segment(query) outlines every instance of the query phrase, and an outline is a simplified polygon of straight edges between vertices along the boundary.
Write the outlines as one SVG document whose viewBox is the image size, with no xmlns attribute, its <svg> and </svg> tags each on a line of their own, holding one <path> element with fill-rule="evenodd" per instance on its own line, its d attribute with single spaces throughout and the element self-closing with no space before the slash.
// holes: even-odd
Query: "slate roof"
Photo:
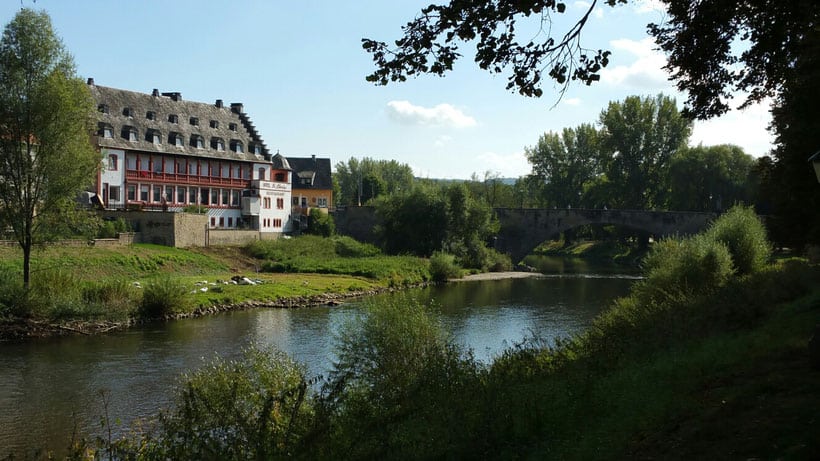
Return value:
<svg viewBox="0 0 820 461">
<path fill-rule="evenodd" d="M 292 177 L 292 189 L 325 189 L 332 190 L 331 162 L 329 158 L 317 158 L 314 156 L 308 158 L 286 157 L 293 172 Z M 303 178 L 312 178 L 312 185 L 305 185 L 299 180 Z"/>
<path fill-rule="evenodd" d="M 156 89 L 150 94 L 95 85 L 93 79 L 89 79 L 88 86 L 99 108 L 105 105 L 107 112 L 96 112 L 99 124 L 109 125 L 113 131 L 113 138 L 98 137 L 98 144 L 102 147 L 129 150 L 186 155 L 197 157 L 228 159 L 246 161 L 261 161 L 271 158 L 268 150 L 241 104 L 235 103 L 226 107 L 219 99 L 213 104 L 184 101 L 179 93 L 161 93 Z M 137 130 L 137 141 L 130 141 L 122 136 L 122 129 L 127 126 Z M 145 138 L 149 130 L 157 130 L 161 137 L 161 144 L 156 144 Z M 223 139 L 224 151 L 219 151 L 211 147 L 211 138 Z M 191 145 L 191 135 L 200 135 L 203 139 L 203 149 Z M 231 140 L 242 142 L 243 153 L 234 152 L 231 148 Z M 176 146 L 169 135 L 178 132 L 183 141 L 183 146 Z M 253 145 L 260 145 L 261 155 L 254 154 Z M 154 120 L 147 119 L 148 112 L 153 112 Z M 176 115 L 176 123 L 169 121 L 171 115 Z M 193 118 L 197 125 L 191 124 Z"/>
</svg>

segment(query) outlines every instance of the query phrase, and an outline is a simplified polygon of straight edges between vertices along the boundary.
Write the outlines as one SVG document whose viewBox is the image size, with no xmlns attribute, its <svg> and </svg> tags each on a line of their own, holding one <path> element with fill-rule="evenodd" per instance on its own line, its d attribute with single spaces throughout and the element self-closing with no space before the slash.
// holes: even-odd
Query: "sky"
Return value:
<svg viewBox="0 0 820 461">
<path fill-rule="evenodd" d="M 410 165 L 417 177 L 460 179 L 487 174 L 516 178 L 532 171 L 523 152 L 536 144 L 541 134 L 596 121 L 610 101 L 619 101 L 631 95 L 652 96 L 661 93 L 674 97 L 681 108 L 686 96 L 677 92 L 662 68 L 666 61 L 646 32 L 647 23 L 664 21 L 663 11 L 651 0 L 639 0 L 628 5 L 596 8 L 584 30 L 582 44 L 587 48 L 612 50 L 612 57 L 597 85 L 574 84 L 561 96 L 561 88 L 546 82 L 542 98 L 528 98 L 506 90 L 506 76 L 479 70 L 472 60 L 473 44 L 462 45 L 463 57 L 444 78 L 426 75 L 379 87 L 364 80 L 375 68 L 370 57 L 361 47 L 362 37 L 391 42 L 401 36 L 401 26 L 414 18 L 431 0 L 306 0 L 294 1 L 266 0 L 139 0 L 3 0 L 0 4 L 0 18 L 5 26 L 23 6 L 47 12 L 64 44 L 73 56 L 79 76 L 94 79 L 97 85 L 148 93 L 155 89 L 180 92 L 185 100 L 211 103 L 218 99 L 242 104 L 271 152 L 296 157 L 313 155 L 330 158 L 333 166 L 352 157 L 391 160 Z M 695 122 L 690 145 L 736 144 L 755 157 L 769 154 L 773 137 L 765 130 L 771 119 L 767 106 L 759 105 L 705 122 Z M 567 0 L 567 16 L 578 17 L 590 6 L 586 1 Z M 560 19 L 552 30 L 561 30 Z"/>
</svg>

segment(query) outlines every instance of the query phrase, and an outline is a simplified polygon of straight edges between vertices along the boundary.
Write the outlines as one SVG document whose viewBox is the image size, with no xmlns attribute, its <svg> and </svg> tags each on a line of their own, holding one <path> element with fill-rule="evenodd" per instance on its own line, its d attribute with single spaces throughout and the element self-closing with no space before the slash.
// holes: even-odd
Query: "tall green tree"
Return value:
<svg viewBox="0 0 820 461">
<path fill-rule="evenodd" d="M 53 29 L 49 16 L 45 13 L 23 8 L 5 28 L 0 43 L 0 221 L 11 228 L 23 252 L 23 268 L 24 286 L 29 287 L 30 277 L 31 251 L 34 244 L 47 238 L 76 219 L 75 199 L 80 191 L 90 184 L 99 162 L 91 144 L 93 101 L 87 87 L 76 75 L 72 58 Z"/>
<path fill-rule="evenodd" d="M 352 157 L 346 162 L 340 162 L 336 164 L 334 178 L 340 188 L 337 197 L 337 204 L 344 206 L 354 206 L 360 204 L 364 205 L 369 200 L 381 194 L 390 194 L 409 191 L 412 187 L 414 179 L 411 168 L 407 165 L 399 163 L 394 160 L 377 160 L 366 157 L 359 159 Z"/>
<path fill-rule="evenodd" d="M 670 168 L 670 191 L 668 207 L 674 210 L 701 211 L 721 211 L 730 207 L 736 203 L 750 204 L 754 198 L 753 171 L 756 163 L 753 157 L 745 153 L 739 146 L 731 145 L 701 146 L 682 149 L 672 156 Z"/>
<path fill-rule="evenodd" d="M 394 254 L 402 254 L 406 253 L 429 257 L 435 250 L 440 250 L 447 235 L 447 203 L 439 188 L 434 186 L 418 185 L 407 191 L 383 196 L 375 201 L 376 211 L 381 223 L 376 230 L 385 251 Z"/>
<path fill-rule="evenodd" d="M 612 204 L 620 208 L 644 209 L 661 208 L 665 206 L 668 193 L 668 175 L 671 157 L 679 149 L 686 145 L 691 132 L 691 122 L 682 117 L 677 107 L 675 99 L 660 94 L 654 97 L 631 96 L 620 102 L 610 102 L 607 109 L 600 114 L 600 123 L 603 129 L 603 146 L 612 156 L 607 169 L 607 177 L 612 184 L 616 193 L 611 196 Z"/>
<path fill-rule="evenodd" d="M 572 206 L 581 207 L 585 185 L 602 173 L 603 159 L 601 149 L 601 137 L 597 129 L 588 123 L 574 128 L 565 128 L 561 134 L 550 132 L 541 136 L 535 147 L 525 148 L 525 154 L 532 167 L 532 175 L 543 182 L 542 192 L 546 203 L 553 206 L 562 207 Z"/>
</svg>

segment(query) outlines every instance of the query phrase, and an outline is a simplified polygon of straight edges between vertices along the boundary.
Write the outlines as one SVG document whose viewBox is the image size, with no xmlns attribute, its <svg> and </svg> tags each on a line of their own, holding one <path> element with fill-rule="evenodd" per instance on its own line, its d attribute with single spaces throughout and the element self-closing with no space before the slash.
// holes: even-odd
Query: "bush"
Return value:
<svg viewBox="0 0 820 461">
<path fill-rule="evenodd" d="M 148 283 L 143 290 L 143 295 L 139 312 L 142 317 L 149 318 L 160 318 L 172 314 L 185 312 L 189 309 L 190 301 L 190 297 L 187 288 L 178 281 L 169 277 L 165 277 Z"/>
<path fill-rule="evenodd" d="M 325 237 L 331 237 L 335 232 L 335 224 L 332 217 L 329 213 L 323 212 L 316 209 L 312 209 L 309 217 L 308 226 L 306 233 L 308 234 L 317 235 Z"/>
<path fill-rule="evenodd" d="M 461 269 L 455 261 L 455 256 L 444 252 L 437 252 L 439 251 L 433 253 L 429 260 L 430 268 L 429 270 L 433 281 L 438 282 L 443 282 L 453 278 L 457 278 L 461 276 Z"/>
<path fill-rule="evenodd" d="M 771 257 L 771 246 L 767 238 L 765 226 L 751 207 L 735 206 L 716 220 L 704 234 L 709 238 L 721 242 L 727 246 L 738 274 L 748 274 L 756 272 L 764 268 Z"/>
<path fill-rule="evenodd" d="M 31 312 L 30 306 L 27 300 L 27 295 L 24 289 L 22 281 L 22 276 L 19 272 L 6 267 L 0 267 L 0 317 L 6 316 L 17 317 L 27 317 Z"/>
<path fill-rule="evenodd" d="M 85 304 L 89 306 L 97 306 L 100 310 L 104 312 L 107 318 L 121 320 L 127 319 L 139 302 L 139 297 L 135 288 L 130 285 L 127 281 L 119 279 L 112 279 L 102 281 L 98 283 L 89 283 L 84 286 L 82 290 L 82 299 Z"/>
<path fill-rule="evenodd" d="M 335 252 L 338 256 L 345 257 L 366 257 L 377 256 L 381 254 L 381 251 L 375 246 L 370 244 L 362 243 L 348 236 L 340 236 L 334 237 L 335 247 Z"/>
<path fill-rule="evenodd" d="M 234 460 L 257 459 L 279 459 L 289 457 L 294 453 L 294 446 L 309 426 L 313 410 L 308 394 L 308 383 L 305 378 L 305 370 L 281 352 L 270 352 L 251 347 L 236 361 L 227 361 L 218 357 L 209 365 L 184 378 L 176 400 L 176 406 L 171 412 L 160 416 L 158 427 L 154 434 L 140 441 L 122 442 L 117 447 L 118 459 L 217 459 Z"/>
</svg>

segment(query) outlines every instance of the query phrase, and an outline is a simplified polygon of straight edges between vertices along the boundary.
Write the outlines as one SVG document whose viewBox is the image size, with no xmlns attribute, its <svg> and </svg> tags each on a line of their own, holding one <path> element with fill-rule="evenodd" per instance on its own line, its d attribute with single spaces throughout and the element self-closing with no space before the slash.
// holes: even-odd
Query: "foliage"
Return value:
<svg viewBox="0 0 820 461">
<path fill-rule="evenodd" d="M 183 207 L 183 212 L 187 213 L 200 214 L 207 214 L 209 208 L 200 204 L 190 204 Z"/>
<path fill-rule="evenodd" d="M 430 265 L 430 269 L 431 279 L 436 282 L 444 282 L 454 278 L 460 277 L 461 273 L 461 269 L 455 260 L 455 256 L 444 252 L 439 252 L 437 251 L 432 254 L 429 261 Z"/>
<path fill-rule="evenodd" d="M 755 163 L 754 158 L 744 153 L 741 147 L 732 145 L 700 146 L 681 149 L 672 156 L 669 170 L 670 188 L 668 207 L 673 210 L 692 211 L 719 211 L 736 203 L 751 203 L 754 198 L 753 194 L 752 173 Z"/>
<path fill-rule="evenodd" d="M 384 194 L 391 194 L 409 191 L 413 184 L 413 177 L 412 170 L 408 165 L 399 163 L 394 160 L 377 160 L 366 157 L 359 159 L 352 157 L 345 163 L 341 161 L 335 165 L 334 179 L 339 187 L 339 192 L 336 196 L 336 205 L 347 206 L 362 205 L 366 204 L 372 199 Z"/>
<path fill-rule="evenodd" d="M 178 280 L 168 276 L 151 281 L 147 284 L 143 290 L 143 296 L 139 311 L 140 316 L 147 318 L 160 318 L 178 313 L 185 312 L 189 309 L 190 301 L 189 289 Z"/>
<path fill-rule="evenodd" d="M 619 208 L 642 209 L 662 208 L 666 205 L 668 185 L 668 172 L 672 155 L 686 144 L 691 131 L 691 123 L 680 116 L 674 99 L 660 94 L 653 98 L 647 97 L 629 96 L 622 102 L 610 102 L 606 110 L 601 112 L 600 121 L 603 132 L 603 147 L 611 159 L 606 169 L 606 176 L 612 184 L 614 194 L 610 197 L 611 205 Z"/>
<path fill-rule="evenodd" d="M 91 309 L 96 309 L 106 312 L 106 317 L 110 319 L 123 320 L 128 319 L 139 304 L 140 300 L 139 294 L 134 286 L 125 280 L 112 278 L 103 280 L 97 283 L 85 283 L 82 288 L 82 300 L 84 305 L 91 306 Z"/>
<path fill-rule="evenodd" d="M 217 357 L 208 365 L 193 373 L 183 377 L 174 408 L 167 413 L 161 414 L 156 428 L 139 442 L 125 441 L 119 443 L 116 452 L 120 458 L 153 459 L 222 459 L 227 460 L 276 459 L 292 455 L 294 447 L 308 427 L 313 411 L 304 369 L 281 352 L 271 352 L 252 347 L 245 350 L 241 358 L 235 361 Z"/>
<path fill-rule="evenodd" d="M 800 77 L 794 63 L 807 56 L 804 44 L 807 38 L 818 34 L 817 26 L 820 21 L 820 5 L 811 0 L 800 0 L 774 5 L 764 0 L 749 0 L 742 2 L 715 0 L 694 3 L 680 0 L 661 0 L 668 10 L 663 24 L 650 24 L 649 31 L 660 47 L 669 56 L 666 69 L 670 70 L 679 90 L 688 94 L 686 116 L 704 119 L 719 115 L 729 110 L 728 100 L 732 99 L 734 91 L 749 94 L 740 108 L 776 95 L 793 80 Z M 735 46 L 741 40 L 746 46 Z"/>
<path fill-rule="evenodd" d="M 304 233 L 326 237 L 331 237 L 335 232 L 335 224 L 331 215 L 317 209 L 313 209 L 309 215 L 308 226 Z"/>
<path fill-rule="evenodd" d="M 0 201 L 6 206 L 0 207 L 0 223 L 10 226 L 23 251 L 23 278 L 25 287 L 29 287 L 31 251 L 33 245 L 78 222 L 85 215 L 77 209 L 74 199 L 83 188 L 91 183 L 98 160 L 90 144 L 93 103 L 87 87 L 75 74 L 72 59 L 53 30 L 50 19 L 46 13 L 23 8 L 5 28 L 0 45 L 0 172 Z"/>
<path fill-rule="evenodd" d="M 585 185 L 600 175 L 605 165 L 601 147 L 601 134 L 592 125 L 584 124 L 574 128 L 565 128 L 561 134 L 550 132 L 541 136 L 536 146 L 524 149 L 528 161 L 532 166 L 532 175 L 542 182 L 543 186 L 540 192 L 548 206 L 566 207 L 571 206 L 580 207 Z"/>
<path fill-rule="evenodd" d="M 735 206 L 715 221 L 705 233 L 707 237 L 726 245 L 731 255 L 734 267 L 738 274 L 749 274 L 762 270 L 769 262 L 771 255 L 771 246 L 768 240 L 766 229 L 763 223 L 751 207 Z"/>
<path fill-rule="evenodd" d="M 408 253 L 423 256 L 429 256 L 434 250 L 439 250 L 447 234 L 447 225 L 448 221 L 446 201 L 433 186 L 417 185 L 410 191 L 388 195 L 381 198 L 375 202 L 377 215 L 380 219 L 381 224 L 376 230 L 386 252 L 392 254 Z"/>
<path fill-rule="evenodd" d="M 129 224 L 121 217 L 114 220 L 103 220 L 97 235 L 98 238 L 116 238 L 119 233 L 130 232 L 131 230 Z"/>
<path fill-rule="evenodd" d="M 482 375 L 469 355 L 464 356 L 458 347 L 449 342 L 440 326 L 426 307 L 409 297 L 369 305 L 366 314 L 344 326 L 336 340 L 337 360 L 324 387 L 313 441 L 307 448 L 318 450 L 310 455 L 317 458 L 376 459 L 428 459 L 454 456 L 460 458 L 477 450 L 469 441 L 474 437 L 477 419 L 474 406 L 476 391 Z"/>
<path fill-rule="evenodd" d="M 585 49 L 581 44 L 581 33 L 591 13 L 595 10 L 597 1 L 585 6 L 585 12 L 562 33 L 549 27 L 542 27 L 545 23 L 555 26 L 553 15 L 562 14 L 568 10 L 565 3 L 554 1 L 517 2 L 500 0 L 468 2 L 451 1 L 448 5 L 432 4 L 422 9 L 421 14 L 403 27 L 403 37 L 395 41 L 395 48 L 388 47 L 386 43 L 363 38 L 363 48 L 372 55 L 377 69 L 367 77 L 368 81 L 383 85 L 391 81 L 405 81 L 408 76 L 427 73 L 441 76 L 452 69 L 454 63 L 460 56 L 459 43 L 476 43 L 475 61 L 481 69 L 497 74 L 512 67 L 508 77 L 507 89 L 514 89 L 524 96 L 541 96 L 542 71 L 566 90 L 569 80 L 578 80 L 588 85 L 600 79 L 600 70 L 608 64 L 610 51 Z M 529 17 L 535 24 L 536 35 L 524 33 L 526 44 L 518 43 L 516 34 L 519 18 L 526 24 Z M 607 5 L 614 6 L 627 0 L 604 0 Z"/>
</svg>

